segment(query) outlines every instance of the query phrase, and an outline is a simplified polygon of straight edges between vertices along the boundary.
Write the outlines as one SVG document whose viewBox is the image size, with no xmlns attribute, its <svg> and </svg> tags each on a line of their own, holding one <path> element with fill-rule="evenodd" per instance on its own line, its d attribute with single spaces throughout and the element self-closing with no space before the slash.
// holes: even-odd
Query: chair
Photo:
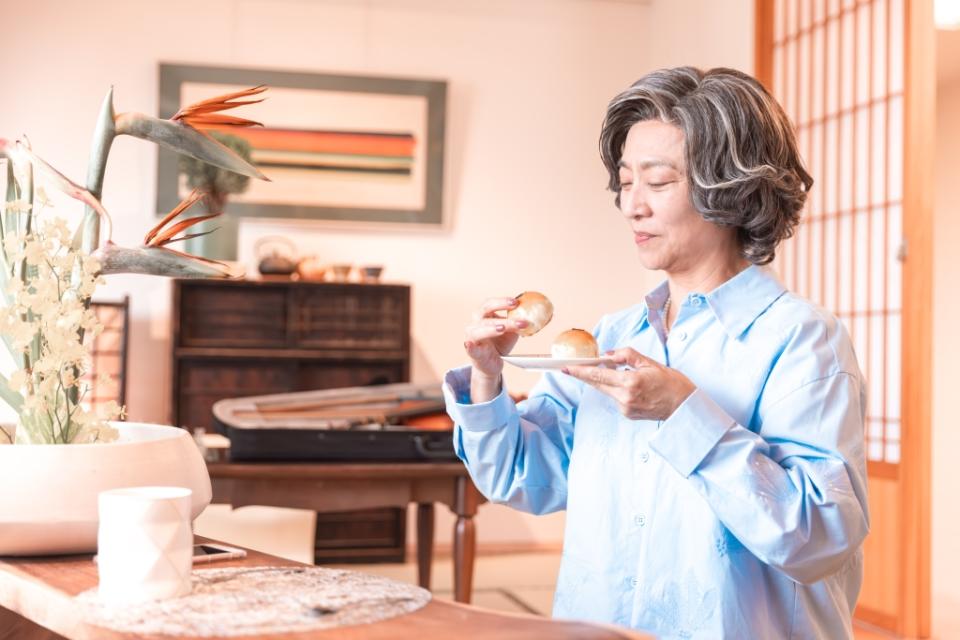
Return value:
<svg viewBox="0 0 960 640">
<path fill-rule="evenodd" d="M 83 404 L 90 409 L 110 401 L 115 401 L 123 408 L 126 404 L 126 384 L 129 314 L 129 296 L 124 296 L 123 301 L 105 302 L 91 302 L 91 306 L 104 328 L 101 334 L 89 339 L 93 341 L 90 366 L 82 379 L 91 386 Z M 104 385 L 101 379 L 105 374 L 111 382 Z"/>
</svg>

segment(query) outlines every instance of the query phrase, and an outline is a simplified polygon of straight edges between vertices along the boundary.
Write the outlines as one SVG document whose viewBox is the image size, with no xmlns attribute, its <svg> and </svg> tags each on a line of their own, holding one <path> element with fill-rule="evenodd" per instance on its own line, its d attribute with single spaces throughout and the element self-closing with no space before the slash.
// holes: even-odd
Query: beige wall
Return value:
<svg viewBox="0 0 960 640">
<path fill-rule="evenodd" d="M 955 327 L 960 312 L 957 281 L 960 272 L 960 253 L 957 248 L 957 240 L 960 236 L 960 102 L 960 76 L 938 88 L 937 117 L 934 234 L 933 380 L 932 485 L 932 588 L 934 596 L 935 617 L 951 615 L 960 622 L 960 592 L 960 503 L 957 496 L 956 452 L 960 450 L 960 410 L 957 405 L 957 386 L 960 382 L 960 336 Z"/>
<path fill-rule="evenodd" d="M 626 0 L 202 0 L 55 2 L 3 3 L 4 38 L 0 39 L 0 136 L 29 134 L 36 150 L 72 178 L 82 179 L 93 120 L 107 86 L 115 85 L 117 110 L 155 111 L 157 100 L 157 65 L 159 61 L 438 78 L 449 81 L 445 214 L 450 222 L 444 231 L 346 231 L 315 225 L 246 221 L 241 226 L 242 259 L 253 265 L 252 246 L 258 236 L 280 232 L 294 237 L 301 250 L 334 261 L 383 262 L 387 281 L 413 283 L 414 380 L 436 381 L 445 369 L 462 362 L 462 326 L 483 298 L 534 288 L 550 294 L 558 309 L 553 329 L 593 325 L 601 314 L 633 303 L 659 279 L 638 267 L 629 233 L 613 207 L 596 149 L 598 128 L 608 98 L 642 74 L 658 66 L 686 64 L 748 68 L 752 65 L 752 0 L 697 0 L 637 2 Z M 169 287 L 161 280 L 117 276 L 101 296 L 131 294 L 133 320 L 128 398 L 132 420 L 166 422 L 169 403 Z M 107 174 L 104 201 L 117 223 L 116 242 L 134 244 L 155 221 L 155 150 L 150 144 L 123 138 L 115 144 Z M 563 515 L 537 519 L 496 507 L 484 507 L 478 523 L 479 541 L 561 540 Z M 516 390 L 528 388 L 535 376 L 510 370 L 507 383 Z M 549 330 L 523 348 L 543 350 L 552 336 Z M 448 541 L 450 519 L 438 517 L 438 537 Z"/>
</svg>

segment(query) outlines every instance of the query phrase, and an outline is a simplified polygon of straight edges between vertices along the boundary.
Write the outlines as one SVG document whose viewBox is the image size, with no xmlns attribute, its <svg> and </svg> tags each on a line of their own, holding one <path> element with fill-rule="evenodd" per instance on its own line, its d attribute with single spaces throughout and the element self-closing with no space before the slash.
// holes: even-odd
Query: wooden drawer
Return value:
<svg viewBox="0 0 960 640">
<path fill-rule="evenodd" d="M 288 317 L 287 290 L 282 287 L 263 286 L 244 288 L 229 285 L 215 286 L 207 284 L 203 286 L 183 286 L 180 303 L 179 346 L 192 347 L 286 347 L 288 340 Z"/>
<path fill-rule="evenodd" d="M 317 514 L 314 560 L 315 564 L 361 562 L 403 562 L 405 558 L 406 526 L 406 510 L 401 508 L 382 508 L 347 512 L 326 512 Z"/>
<path fill-rule="evenodd" d="M 349 362 L 331 363 L 317 363 L 301 362 L 298 380 L 299 390 L 314 390 L 405 382 L 407 378 L 406 366 L 404 362 L 366 363 Z"/>
<path fill-rule="evenodd" d="M 357 285 L 343 285 L 331 287 L 305 287 L 297 290 L 294 344 L 299 348 L 342 350 L 368 350 L 400 352 L 407 350 L 409 338 L 409 289 L 404 287 Z"/>
<path fill-rule="evenodd" d="M 176 425 L 190 428 L 201 427 L 209 430 L 213 429 L 212 406 L 217 400 L 253 395 L 290 392 L 297 389 L 295 379 L 296 371 L 295 362 L 272 362 L 260 360 L 180 360 L 178 378 Z"/>
</svg>

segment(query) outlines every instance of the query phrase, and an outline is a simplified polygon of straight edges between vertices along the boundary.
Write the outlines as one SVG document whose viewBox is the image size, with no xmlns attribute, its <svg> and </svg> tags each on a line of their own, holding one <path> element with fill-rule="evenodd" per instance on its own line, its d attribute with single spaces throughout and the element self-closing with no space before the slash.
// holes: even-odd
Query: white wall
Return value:
<svg viewBox="0 0 960 640">
<path fill-rule="evenodd" d="M 531 287 L 548 293 L 558 307 L 553 329 L 593 325 L 601 314 L 633 303 L 659 279 L 638 267 L 629 233 L 604 189 L 606 178 L 597 154 L 597 134 L 607 100 L 642 74 L 656 67 L 686 64 L 752 68 L 752 2 L 696 0 L 641 2 L 618 0 L 163 0 L 61 2 L 33 0 L 0 6 L 4 36 L 0 41 L 0 137 L 29 134 L 37 152 L 70 176 L 82 181 L 93 120 L 107 86 L 115 86 L 117 110 L 156 113 L 159 61 L 328 72 L 427 77 L 448 80 L 446 194 L 447 230 L 438 232 L 348 231 L 315 225 L 245 221 L 241 228 L 241 258 L 253 265 L 251 248 L 257 236 L 278 233 L 294 236 L 301 250 L 334 261 L 384 263 L 386 281 L 413 283 L 414 381 L 436 381 L 445 369 L 462 362 L 462 328 L 474 308 L 487 296 L 510 295 Z M 161 280 L 117 276 L 100 297 L 132 293 L 131 361 L 128 394 L 131 419 L 163 422 L 169 420 L 169 286 Z M 155 221 L 155 149 L 133 138 L 116 141 L 106 177 L 104 202 L 117 223 L 116 242 L 134 245 Z M 562 536 L 562 515 L 536 519 L 495 507 L 484 507 L 478 522 L 479 541 L 531 539 L 555 543 Z M 510 370 L 507 384 L 515 390 L 527 389 L 535 377 Z M 523 349 L 543 350 L 553 335 L 549 329 Z M 450 521 L 440 516 L 437 536 L 448 541 Z"/>
<path fill-rule="evenodd" d="M 932 588 L 934 599 L 934 624 L 938 624 L 938 618 L 951 617 L 960 629 L 960 550 L 960 517 L 956 489 L 957 483 L 955 453 L 960 450 L 960 412 L 956 400 L 956 387 L 960 379 L 960 336 L 956 328 L 960 310 L 957 283 L 957 277 L 960 272 L 956 242 L 960 234 L 960 158 L 957 152 L 960 147 L 960 76 L 951 82 L 938 86 L 937 117 L 934 232 L 933 333 L 932 488 Z"/>
</svg>

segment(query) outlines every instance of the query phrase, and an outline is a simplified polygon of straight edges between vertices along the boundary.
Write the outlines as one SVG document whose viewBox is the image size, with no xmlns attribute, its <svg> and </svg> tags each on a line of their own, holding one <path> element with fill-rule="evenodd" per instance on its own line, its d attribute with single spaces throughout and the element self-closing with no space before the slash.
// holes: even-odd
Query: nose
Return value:
<svg viewBox="0 0 960 640">
<path fill-rule="evenodd" d="M 621 196 L 620 205 L 621 210 L 625 217 L 632 219 L 649 216 L 651 212 L 646 202 L 646 199 L 642 196 L 640 188 L 632 188 L 622 192 Z"/>
</svg>

